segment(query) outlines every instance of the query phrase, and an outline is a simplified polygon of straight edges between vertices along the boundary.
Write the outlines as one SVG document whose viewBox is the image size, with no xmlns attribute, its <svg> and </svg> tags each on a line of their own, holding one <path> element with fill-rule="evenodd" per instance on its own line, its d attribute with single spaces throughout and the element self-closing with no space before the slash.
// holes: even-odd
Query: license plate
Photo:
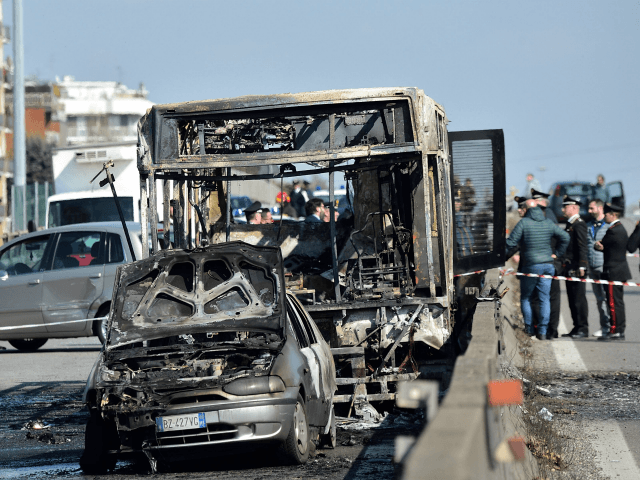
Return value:
<svg viewBox="0 0 640 480">
<path fill-rule="evenodd" d="M 203 428 L 206 427 L 205 413 L 193 413 L 195 414 L 175 415 L 171 416 L 157 417 L 156 420 L 157 431 L 162 432 Z"/>
</svg>

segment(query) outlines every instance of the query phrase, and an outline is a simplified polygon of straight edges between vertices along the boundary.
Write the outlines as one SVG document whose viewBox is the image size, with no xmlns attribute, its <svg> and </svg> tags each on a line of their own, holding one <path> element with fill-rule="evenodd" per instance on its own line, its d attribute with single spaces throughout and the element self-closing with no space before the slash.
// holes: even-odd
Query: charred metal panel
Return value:
<svg viewBox="0 0 640 480">
<path fill-rule="evenodd" d="M 455 213 L 454 230 L 454 274 L 499 267 L 504 264 L 506 208 L 504 139 L 502 130 L 486 130 L 488 131 L 449 132 L 450 149 L 452 160 L 452 191 L 459 200 Z"/>
<path fill-rule="evenodd" d="M 278 247 L 282 255 L 285 272 L 312 274 L 320 274 L 330 269 L 332 264 L 331 249 L 331 232 L 329 223 L 313 223 L 296 222 L 283 224 L 281 229 L 277 224 L 267 225 L 231 224 L 230 239 L 234 241 L 240 241 L 254 245 Z M 349 226 L 344 222 L 337 222 L 337 248 L 342 248 L 346 242 Z M 223 244 L 227 235 L 222 224 L 215 224 L 211 242 Z"/>
<path fill-rule="evenodd" d="M 229 111 L 206 111 L 204 106 L 194 106 L 194 111 L 177 113 L 175 109 L 157 106 L 152 109 L 155 119 L 157 155 L 153 159 L 153 163 L 171 163 L 191 161 L 211 155 L 233 155 L 292 151 L 305 152 L 366 146 L 410 144 L 414 142 L 414 129 L 409 101 L 398 96 L 389 101 L 342 103 L 304 106 L 292 105 L 285 109 L 283 105 L 271 111 L 271 116 L 265 116 L 265 109 Z M 142 122 L 149 122 L 148 115 Z M 335 120 L 332 124 L 331 115 Z"/>
<path fill-rule="evenodd" d="M 144 260 L 120 267 L 117 274 L 117 293 L 111 315 L 110 332 L 107 348 L 153 338 L 184 333 L 222 331 L 226 329 L 260 329 L 277 333 L 283 326 L 284 284 L 283 280 L 282 259 L 279 249 L 267 247 L 256 247 L 238 242 L 233 242 L 189 251 L 177 250 L 165 250 Z"/>
<path fill-rule="evenodd" d="M 432 157 L 428 157 L 412 170 L 411 174 L 415 214 L 413 218 L 413 244 L 416 285 L 420 288 L 433 289 L 432 295 L 436 295 L 435 288 L 441 284 L 441 275 L 435 264 L 439 255 L 438 243 L 432 238 L 437 234 L 434 230 L 435 212 L 433 177 L 433 165 L 436 160 Z"/>
<path fill-rule="evenodd" d="M 158 138 L 158 143 L 156 146 L 160 158 L 177 158 L 178 156 L 179 141 L 178 128 L 178 123 L 177 119 L 169 118 L 163 118 L 162 121 L 157 123 L 159 131 Z"/>
</svg>

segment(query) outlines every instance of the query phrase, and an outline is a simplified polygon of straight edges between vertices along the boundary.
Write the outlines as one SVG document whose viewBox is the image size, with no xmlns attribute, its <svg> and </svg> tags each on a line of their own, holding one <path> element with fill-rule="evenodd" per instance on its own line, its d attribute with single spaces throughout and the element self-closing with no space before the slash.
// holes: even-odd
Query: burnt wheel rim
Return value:
<svg viewBox="0 0 640 480">
<path fill-rule="evenodd" d="M 294 422 L 294 427 L 296 442 L 296 446 L 300 454 L 306 453 L 308 446 L 308 431 L 305 412 L 303 407 L 301 403 L 297 401 L 295 408 L 293 420 Z"/>
</svg>

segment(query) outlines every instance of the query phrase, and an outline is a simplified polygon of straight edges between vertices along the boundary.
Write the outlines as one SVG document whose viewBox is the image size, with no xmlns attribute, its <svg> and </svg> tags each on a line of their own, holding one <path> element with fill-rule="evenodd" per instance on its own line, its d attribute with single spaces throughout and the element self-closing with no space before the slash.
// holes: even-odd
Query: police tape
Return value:
<svg viewBox="0 0 640 480">
<path fill-rule="evenodd" d="M 631 286 L 640 287 L 640 284 L 632 282 L 611 281 L 605 280 L 600 280 L 588 278 L 571 277 L 550 275 L 541 275 L 514 271 L 514 270 L 510 268 L 506 270 L 500 270 L 500 276 L 512 275 L 542 278 L 549 279 L 570 281 L 575 282 L 590 283 L 607 285 L 626 286 Z"/>
<path fill-rule="evenodd" d="M 37 324 L 25 325 L 18 325 L 12 326 L 0 327 L 0 331 L 9 330 L 22 329 L 27 328 L 48 327 L 50 326 L 67 324 L 84 322 L 91 321 L 102 321 L 107 319 L 109 317 L 105 316 L 106 317 L 100 317 L 84 319 L 55 322 Z"/>
<path fill-rule="evenodd" d="M 640 286 L 631 282 L 616 282 L 598 281 L 591 279 L 582 279 L 574 277 L 562 277 L 559 276 L 551 278 L 555 279 L 564 279 L 570 281 L 578 281 L 590 283 L 596 283 L 620 285 L 631 286 Z M 458 277 L 467 276 L 473 275 L 481 273 L 486 272 L 486 270 L 478 270 L 476 271 L 463 273 L 454 275 L 454 278 Z M 504 270 L 500 270 L 500 276 L 515 274 L 520 275 L 526 275 L 521 273 L 512 273 L 514 269 L 510 269 Z M 640 254 L 636 253 L 627 253 L 626 255 L 630 257 L 639 257 Z M 541 276 L 541 278 L 550 278 L 552 277 L 546 276 Z M 528 274 L 528 276 L 538 276 L 533 274 Z M 505 272 L 512 272 L 510 273 L 503 273 Z"/>
</svg>

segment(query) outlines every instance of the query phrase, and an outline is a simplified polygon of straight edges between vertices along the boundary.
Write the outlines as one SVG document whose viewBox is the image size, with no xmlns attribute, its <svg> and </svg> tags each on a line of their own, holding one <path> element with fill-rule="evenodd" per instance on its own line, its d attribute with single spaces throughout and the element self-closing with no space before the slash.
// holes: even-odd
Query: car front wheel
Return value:
<svg viewBox="0 0 640 480">
<path fill-rule="evenodd" d="M 9 340 L 9 343 L 15 348 L 22 351 L 35 351 L 45 344 L 47 341 L 47 339 L 39 338 L 32 338 L 30 339 L 19 339 Z"/>
<path fill-rule="evenodd" d="M 116 455 L 107 451 L 111 448 L 119 446 L 117 430 L 115 429 L 115 425 L 107 423 L 96 414 L 92 413 L 86 427 L 85 434 L 85 449 L 80 459 L 80 466 L 85 474 L 102 474 L 115 468 L 117 459 Z"/>
<path fill-rule="evenodd" d="M 305 405 L 302 396 L 298 392 L 291 428 L 288 436 L 281 446 L 281 450 L 288 464 L 298 465 L 303 464 L 308 460 L 310 447 L 310 439 L 308 422 Z"/>
</svg>

